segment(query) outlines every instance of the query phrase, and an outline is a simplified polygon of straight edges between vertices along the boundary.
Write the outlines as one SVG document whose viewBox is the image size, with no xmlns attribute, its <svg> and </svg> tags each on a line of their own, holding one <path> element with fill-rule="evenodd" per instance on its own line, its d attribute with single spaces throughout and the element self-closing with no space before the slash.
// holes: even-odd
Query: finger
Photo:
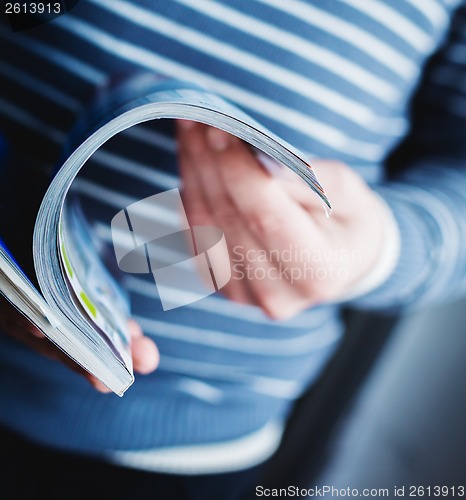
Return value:
<svg viewBox="0 0 466 500">
<path fill-rule="evenodd" d="M 354 200 L 364 196 L 367 189 L 367 184 L 359 174 L 347 165 L 338 161 L 321 159 L 317 159 L 312 162 L 316 175 L 324 188 L 328 197 L 332 204 L 332 220 L 343 220 L 352 219 L 353 215 L 352 211 L 359 209 L 360 203 L 354 203 Z"/>
<path fill-rule="evenodd" d="M 240 282 L 247 286 L 248 292 L 254 299 L 254 303 L 260 306 L 269 316 L 279 319 L 290 316 L 299 308 L 303 306 L 303 297 L 298 290 L 290 287 L 287 278 L 287 273 L 282 273 L 281 264 L 275 265 L 273 259 L 268 258 L 267 248 L 262 246 L 262 242 L 257 240 L 243 214 L 231 200 L 229 189 L 222 174 L 225 168 L 237 168 L 236 164 L 227 165 L 223 163 L 225 158 L 229 156 L 230 145 L 234 144 L 245 153 L 238 160 L 243 162 L 244 171 L 262 170 L 257 159 L 246 145 L 238 139 L 228 134 L 223 133 L 217 134 L 215 129 L 211 127 L 205 127 L 207 147 L 212 149 L 216 162 L 211 161 L 209 166 L 214 165 L 213 171 L 205 173 L 205 182 L 209 187 L 207 196 L 219 224 L 234 243 L 233 252 L 233 270 L 236 264 L 235 258 L 238 254 L 243 258 L 241 271 L 245 274 L 245 278 Z M 234 272 L 232 278 L 233 286 L 236 277 Z M 262 178 L 268 180 L 269 176 L 265 174 Z M 256 193 L 249 193 L 249 197 L 254 197 Z M 267 258 L 255 258 L 262 255 Z"/>
<path fill-rule="evenodd" d="M 57 359 L 59 352 L 58 348 L 50 341 L 32 324 L 18 313 L 15 312 L 3 318 L 2 325 L 2 330 L 9 335 L 22 343 L 44 355 L 52 359 Z"/>
<path fill-rule="evenodd" d="M 263 169 L 259 168 L 256 160 L 248 148 L 239 140 L 230 136 L 229 141 L 225 145 L 225 133 L 212 127 L 208 131 L 207 136 L 218 163 L 222 165 L 219 171 L 228 195 L 250 229 L 266 248 L 279 248 L 284 241 L 295 241 L 295 237 L 312 224 L 305 210 L 297 204 L 292 202 L 283 190 L 277 180 L 269 176 Z"/>
<path fill-rule="evenodd" d="M 138 336 L 133 339 L 131 348 L 134 367 L 134 370 L 141 374 L 148 374 L 154 371 L 158 366 L 160 359 L 159 352 L 153 340 L 145 336 Z"/>
<path fill-rule="evenodd" d="M 129 332 L 132 339 L 135 339 L 143 336 L 143 332 L 142 329 L 137 321 L 133 319 L 129 319 L 127 323 Z"/>
<path fill-rule="evenodd" d="M 35 327 L 29 328 L 23 328 L 21 325 L 10 329 L 10 334 L 16 339 L 35 351 L 53 361 L 56 361 L 61 363 L 74 372 L 83 377 L 97 390 L 103 393 L 107 393 L 111 392 L 110 389 L 73 360 L 47 338 L 43 335 L 39 336 L 34 335 Z"/>
<path fill-rule="evenodd" d="M 276 161 L 262 151 L 253 150 L 256 157 L 267 173 L 278 181 L 285 192 L 297 203 L 298 203 L 309 212 L 312 211 L 314 216 L 326 215 L 326 210 L 321 199 L 300 176 L 290 169 Z"/>
<path fill-rule="evenodd" d="M 142 374 L 148 374 L 155 370 L 159 364 L 160 358 L 159 352 L 154 342 L 143 334 L 143 330 L 137 321 L 133 319 L 128 319 L 128 326 L 132 341 L 131 342 L 131 348 L 134 370 Z"/>
<path fill-rule="evenodd" d="M 89 376 L 85 376 L 85 377 L 95 390 L 104 394 L 109 394 L 112 392 L 108 387 L 95 377 L 91 375 L 87 374 Z"/>
<path fill-rule="evenodd" d="M 179 168 L 182 181 L 183 202 L 185 206 L 190 225 L 208 225 L 212 223 L 212 218 L 202 192 L 202 187 L 198 172 L 195 167 L 198 162 L 206 162 L 207 160 L 203 146 L 202 135 L 200 131 L 200 124 L 184 120 L 177 120 L 177 135 L 178 157 Z"/>
<path fill-rule="evenodd" d="M 28 347 L 51 360 L 60 362 L 76 373 L 87 379 L 95 389 L 105 393 L 111 392 L 108 388 L 67 355 L 51 341 L 21 314 L 10 306 L 4 304 L 0 307 L 1 311 L 1 330 Z"/>
<path fill-rule="evenodd" d="M 212 225 L 220 227 L 224 232 L 227 245 L 231 256 L 232 249 L 229 241 L 234 241 L 234 236 L 231 232 L 227 231 L 222 219 L 225 212 L 224 205 L 230 202 L 225 198 L 221 199 L 221 195 L 219 187 L 219 177 L 213 162 L 213 158 L 205 138 L 205 125 L 180 120 L 177 130 L 180 170 L 183 181 L 183 197 L 189 220 L 192 225 Z M 229 283 L 222 289 L 222 293 L 235 301 L 248 304 L 253 303 L 253 298 L 249 292 L 247 284 L 232 278 Z M 236 268 L 232 268 L 233 275 L 239 266 L 240 264 Z"/>
<path fill-rule="evenodd" d="M 191 171 L 195 172 L 197 185 L 197 196 L 202 195 L 205 208 L 214 217 L 215 223 L 224 230 L 231 251 L 233 245 L 233 253 L 258 255 L 262 242 L 258 242 L 252 233 L 250 226 L 231 199 L 227 188 L 220 172 L 225 168 L 223 159 L 230 154 L 229 149 L 230 142 L 235 142 L 247 153 L 239 160 L 248 163 L 248 170 L 262 170 L 257 161 L 245 144 L 228 134 L 221 134 L 213 137 L 208 138 L 211 127 L 196 125 L 182 131 L 183 146 L 181 147 Z M 286 278 L 275 266 L 273 262 L 262 259 L 238 263 L 233 258 L 233 275 L 227 286 L 222 289 L 223 293 L 233 300 L 258 305 L 270 316 L 279 319 L 290 316 L 306 305 L 309 297 L 305 297 L 295 288 L 291 288 Z M 217 154 L 225 152 L 225 156 Z M 235 273 L 239 267 L 239 273 Z"/>
<path fill-rule="evenodd" d="M 302 182 L 297 182 L 294 178 L 293 180 L 287 179 L 283 180 L 279 180 L 281 187 L 291 200 L 300 205 L 311 215 L 313 220 L 320 225 L 321 225 L 323 221 L 328 221 L 327 212 L 324 203 L 318 195 L 307 185 Z"/>
<path fill-rule="evenodd" d="M 12 305 L 7 302 L 2 300 L 0 303 L 0 331 L 6 330 L 8 327 L 11 331 L 12 328 L 18 328 L 22 330 L 26 330 L 30 334 L 36 337 L 42 339 L 46 336 L 36 327 L 22 314 L 18 311 Z"/>
<path fill-rule="evenodd" d="M 146 374 L 150 373 L 156 369 L 159 363 L 160 357 L 159 352 L 154 342 L 143 334 L 143 330 L 137 321 L 133 319 L 128 319 L 128 326 L 131 337 L 131 348 L 134 370 L 142 374 Z"/>
<path fill-rule="evenodd" d="M 270 177 L 262 168 L 258 168 L 257 161 L 248 148 L 236 138 L 231 138 L 225 143 L 224 133 L 211 127 L 208 132 L 208 139 L 220 167 L 218 171 L 223 179 L 222 183 L 245 225 L 254 236 L 259 246 L 267 251 L 276 266 L 284 264 L 289 268 L 299 269 L 307 264 L 299 252 L 291 252 L 291 259 L 284 260 L 285 255 L 290 255 L 290 250 L 319 248 L 322 237 L 322 231 L 304 208 L 293 200 L 282 188 L 279 181 Z M 292 288 L 288 287 L 286 295 L 283 287 L 270 290 L 261 287 L 262 292 L 271 296 L 274 302 L 278 300 L 280 291 L 286 297 L 296 300 L 305 298 L 311 300 L 316 285 L 302 272 L 302 278 L 294 280 Z M 277 285 L 286 284 L 286 276 Z"/>
</svg>

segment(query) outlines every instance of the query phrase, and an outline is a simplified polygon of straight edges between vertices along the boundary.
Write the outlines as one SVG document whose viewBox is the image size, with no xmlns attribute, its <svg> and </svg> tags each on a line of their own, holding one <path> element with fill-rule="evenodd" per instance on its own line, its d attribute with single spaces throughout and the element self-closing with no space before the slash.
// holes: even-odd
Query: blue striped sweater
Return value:
<svg viewBox="0 0 466 500">
<path fill-rule="evenodd" d="M 384 310 L 422 306 L 465 291 L 466 251 L 466 4 L 456 0 L 223 0 L 139 0 L 135 1 L 87 0 L 51 23 L 14 34 L 6 24 L 0 25 L 0 129 L 19 158 L 12 168 L 21 169 L 21 161 L 48 174 L 55 168 L 70 131 L 93 94 L 117 80 L 143 70 L 201 83 L 226 97 L 284 139 L 312 157 L 337 159 L 350 165 L 383 197 L 394 214 L 401 236 L 400 258 L 391 276 L 376 289 L 350 302 L 353 307 Z M 154 283 L 142 276 L 128 276 L 125 285 L 131 296 L 133 314 L 148 335 L 155 339 L 161 353 L 161 366 L 153 375 L 141 376 L 123 398 L 95 393 L 79 376 L 25 348 L 4 335 L 0 336 L 0 423 L 46 445 L 100 456 L 129 465 L 177 472 L 198 470 L 190 467 L 189 454 L 207 458 L 201 471 L 238 469 L 265 460 L 274 451 L 293 401 L 314 382 L 338 346 L 343 332 L 339 316 L 342 304 L 329 304 L 307 310 L 287 321 L 273 322 L 255 307 L 235 304 L 217 294 L 177 310 L 162 312 Z M 133 201 L 179 185 L 171 124 L 162 121 L 133 127 L 110 142 L 89 161 L 74 186 L 81 196 L 96 233 L 104 246 L 110 243 L 109 223 L 115 213 Z"/>
</svg>

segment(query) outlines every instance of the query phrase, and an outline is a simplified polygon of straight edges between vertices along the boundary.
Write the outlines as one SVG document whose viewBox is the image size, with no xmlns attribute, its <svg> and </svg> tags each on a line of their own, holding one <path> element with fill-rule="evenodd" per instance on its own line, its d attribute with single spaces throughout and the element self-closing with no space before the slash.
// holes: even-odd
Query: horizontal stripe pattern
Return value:
<svg viewBox="0 0 466 500">
<path fill-rule="evenodd" d="M 410 304 L 414 307 L 420 307 L 466 293 L 466 220 L 462 215 L 466 210 L 466 59 L 460 55 L 466 53 L 466 26 L 464 22 L 466 9 L 463 5 L 453 22 L 451 31 L 443 47 L 427 66 L 424 83 L 414 101 L 413 126 L 404 150 L 405 168 L 394 168 L 393 182 L 381 187 L 381 192 L 392 208 L 402 232 L 403 251 L 398 267 L 387 284 L 357 302 L 362 307 L 378 307 L 388 303 L 397 308 Z M 399 162 L 399 156 L 394 155 L 392 168 Z M 460 26 L 463 36 L 458 38 Z"/>
<path fill-rule="evenodd" d="M 284 49 L 325 68 L 329 71 L 336 74 L 346 82 L 354 85 L 375 96 L 382 101 L 395 102 L 399 97 L 399 90 L 382 78 L 366 70 L 363 66 L 347 60 L 341 55 L 309 41 L 304 38 L 271 25 L 231 8 L 210 0 L 201 3 L 190 0 L 176 0 L 180 3 L 227 24 L 252 36 Z"/>
<path fill-rule="evenodd" d="M 213 88 L 220 93 L 248 110 L 271 119 L 280 116 L 282 122 L 292 129 L 298 129 L 306 135 L 317 140 L 331 149 L 340 153 L 347 152 L 350 156 L 370 161 L 380 160 L 382 149 L 380 145 L 354 139 L 332 126 L 318 121 L 296 110 L 290 109 L 270 100 L 264 98 L 257 94 L 253 94 L 238 87 L 212 77 L 199 70 L 194 69 L 162 57 L 150 51 L 119 39 L 82 21 L 68 18 L 57 20 L 57 24 L 87 40 L 104 50 L 139 65 L 148 70 L 162 72 L 170 77 L 197 81 L 209 88 Z"/>
<path fill-rule="evenodd" d="M 60 159 L 74 125 L 95 92 L 110 88 L 117 79 L 143 70 L 199 82 L 226 97 L 285 140 L 314 157 L 325 157 L 347 162 L 377 189 L 392 209 L 399 226 L 402 242 L 401 259 L 392 276 L 379 288 L 350 304 L 357 307 L 380 308 L 431 303 L 450 289 L 460 291 L 466 287 L 466 229 L 459 213 L 465 213 L 466 103 L 466 20 L 464 6 L 454 15 L 449 38 L 444 35 L 459 1 L 420 0 L 315 2 L 300 0 L 178 0 L 155 3 L 151 0 L 89 0 L 49 24 L 12 35 L 8 27 L 0 25 L 0 40 L 5 48 L 0 61 L 0 124 L 16 150 L 23 152 L 28 143 L 32 161 L 46 158 L 50 170 Z M 147 334 L 156 340 L 162 353 L 160 369 L 153 375 L 140 378 L 121 402 L 103 405 L 66 372 L 6 341 L 0 357 L 10 372 L 15 370 L 16 387 L 4 383 L 0 391 L 0 421 L 42 442 L 99 454 L 106 450 L 167 449 L 166 455 L 113 454 L 113 459 L 138 468 L 161 467 L 170 461 L 170 450 L 196 451 L 195 445 L 225 444 L 264 428 L 269 421 L 281 422 L 295 399 L 317 378 L 337 348 L 342 334 L 338 308 L 331 305 L 314 308 L 284 322 L 273 322 L 259 308 L 231 303 L 218 293 L 174 311 L 163 312 L 152 276 L 125 275 L 123 283 L 132 300 L 133 313 Z M 172 129 L 163 121 L 139 125 L 121 133 L 93 155 L 72 187 L 79 194 L 101 248 L 111 252 L 110 221 L 117 211 L 153 193 L 180 187 Z M 67 403 L 58 413 L 51 412 L 45 396 L 34 406 L 24 390 L 33 379 L 37 395 L 53 387 Z M 262 442 L 260 452 L 242 454 L 234 468 L 264 460 L 276 446 L 277 435 Z M 176 227 L 177 217 L 175 213 L 144 213 L 143 216 Z M 179 297 L 188 292 L 174 288 L 168 292 Z M 403 147 L 391 158 L 395 146 L 405 139 Z M 234 467 L 226 460 L 222 470 Z M 412 120 L 409 107 L 414 94 Z"/>
</svg>

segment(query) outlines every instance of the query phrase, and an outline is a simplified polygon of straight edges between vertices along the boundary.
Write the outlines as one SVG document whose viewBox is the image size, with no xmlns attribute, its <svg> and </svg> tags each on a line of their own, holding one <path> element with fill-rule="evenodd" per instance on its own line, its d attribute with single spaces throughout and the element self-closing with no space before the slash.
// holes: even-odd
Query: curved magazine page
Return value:
<svg viewBox="0 0 466 500">
<path fill-rule="evenodd" d="M 95 368 L 100 366 L 102 362 L 101 358 L 96 349 L 86 343 L 78 342 L 82 334 L 67 316 L 58 311 L 52 309 L 16 264 L 11 256 L 0 242 L 0 291 L 10 303 L 50 340 L 74 361 L 88 371 L 97 375 L 112 391 L 121 396 L 134 379 L 131 373 L 126 370 L 123 376 L 116 370 L 109 370 Z"/>
<path fill-rule="evenodd" d="M 33 244 L 34 263 L 38 281 L 45 299 L 52 309 L 58 311 L 69 319 L 79 332 L 78 340 L 98 355 L 103 360 L 89 371 L 105 383 L 109 371 L 119 376 L 123 385 L 129 386 L 133 380 L 130 358 L 112 338 L 111 332 L 102 332 L 102 323 L 98 325 L 93 317 L 93 312 L 104 318 L 109 315 L 94 304 L 85 315 L 76 304 L 76 297 L 83 291 L 87 295 L 85 279 L 81 278 L 78 286 L 71 282 L 62 245 L 69 246 L 62 228 L 66 223 L 63 216 L 67 194 L 79 171 L 98 148 L 118 133 L 139 123 L 162 118 L 195 120 L 219 128 L 236 136 L 248 143 L 254 148 L 265 153 L 279 164 L 288 167 L 302 179 L 322 201 L 324 206 L 331 210 L 330 204 L 312 169 L 302 154 L 275 136 L 240 110 L 216 95 L 190 83 L 173 81 L 149 82 L 149 88 L 142 86 L 137 87 L 137 98 L 130 99 L 131 87 L 126 87 L 122 101 L 127 102 L 115 110 L 101 112 L 103 119 L 89 136 L 70 155 L 53 179 L 40 207 L 35 226 Z M 111 108 L 118 100 L 106 102 Z M 80 302 L 81 306 L 90 306 L 85 300 Z"/>
<path fill-rule="evenodd" d="M 66 201 L 58 235 L 59 250 L 61 267 L 71 297 L 78 311 L 90 320 L 93 327 L 107 339 L 116 356 L 131 370 L 132 366 L 132 359 L 130 349 L 130 338 L 127 328 L 127 323 L 130 317 L 129 298 L 124 295 L 121 287 L 117 284 L 100 259 L 98 249 L 94 243 L 88 223 L 82 211 L 78 197 L 71 195 Z"/>
</svg>

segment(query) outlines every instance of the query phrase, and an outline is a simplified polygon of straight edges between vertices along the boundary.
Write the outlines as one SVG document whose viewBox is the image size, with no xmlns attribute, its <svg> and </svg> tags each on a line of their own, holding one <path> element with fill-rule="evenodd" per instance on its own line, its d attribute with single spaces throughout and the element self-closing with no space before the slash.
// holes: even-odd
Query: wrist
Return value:
<svg viewBox="0 0 466 500">
<path fill-rule="evenodd" d="M 376 258 L 368 271 L 358 280 L 350 285 L 339 298 L 339 301 L 348 301 L 362 296 L 374 290 L 385 283 L 395 269 L 399 259 L 401 245 L 400 232 L 396 220 L 390 207 L 380 195 L 374 192 L 373 194 L 378 198 L 380 209 L 380 223 L 383 230 L 382 236 Z"/>
</svg>

